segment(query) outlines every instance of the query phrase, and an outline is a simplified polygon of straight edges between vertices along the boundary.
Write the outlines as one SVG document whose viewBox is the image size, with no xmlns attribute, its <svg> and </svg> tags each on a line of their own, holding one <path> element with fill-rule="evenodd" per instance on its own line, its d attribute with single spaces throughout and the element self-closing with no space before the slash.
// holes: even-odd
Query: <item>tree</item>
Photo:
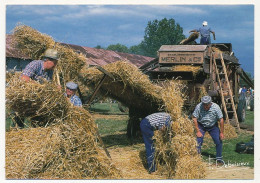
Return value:
<svg viewBox="0 0 260 183">
<path fill-rule="evenodd" d="M 140 44 L 139 45 L 135 45 L 130 47 L 129 49 L 129 53 L 134 54 L 140 55 L 144 55 L 143 51 Z"/>
<path fill-rule="evenodd" d="M 105 49 L 100 46 L 102 45 L 98 45 L 95 47 L 93 48 L 100 49 Z"/>
<path fill-rule="evenodd" d="M 118 44 L 113 45 L 109 45 L 106 50 L 110 50 L 119 52 L 128 53 L 129 51 L 127 46 L 123 45 L 118 43 Z"/>
<path fill-rule="evenodd" d="M 172 45 L 177 44 L 186 37 L 184 36 L 183 32 L 183 28 L 177 23 L 176 25 L 174 19 L 169 19 L 165 18 L 159 21 L 157 19 L 152 21 L 149 21 L 147 26 L 145 30 L 144 40 L 141 42 L 140 46 L 146 56 L 155 57 L 157 56 L 157 52 L 161 46 L 162 45 Z"/>
</svg>

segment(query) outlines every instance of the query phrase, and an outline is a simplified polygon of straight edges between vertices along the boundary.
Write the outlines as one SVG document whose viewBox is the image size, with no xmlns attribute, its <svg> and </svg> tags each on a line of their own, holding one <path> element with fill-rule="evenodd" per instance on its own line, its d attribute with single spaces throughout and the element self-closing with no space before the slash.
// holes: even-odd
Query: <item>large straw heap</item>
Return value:
<svg viewBox="0 0 260 183">
<path fill-rule="evenodd" d="M 36 178 L 47 179 L 81 179 L 120 178 L 120 172 L 111 162 L 100 147 L 98 142 L 96 125 L 88 111 L 84 110 L 83 108 L 73 107 L 59 91 L 51 84 L 47 83 L 43 85 L 35 83 L 25 83 L 16 78 L 17 82 L 13 81 L 7 89 L 7 98 L 9 110 L 16 110 L 25 117 L 29 117 L 34 116 L 34 113 L 46 120 L 45 128 L 32 128 L 20 130 L 12 130 L 6 133 L 6 177 L 12 179 L 32 179 Z M 23 105 L 24 112 L 21 110 Z M 12 95 L 12 92 L 18 96 Z M 17 105 L 12 105 L 13 102 Z M 17 85 L 16 87 L 11 84 Z"/>
<path fill-rule="evenodd" d="M 104 95 L 108 95 L 113 98 L 121 102 L 129 107 L 132 107 L 137 109 L 141 109 L 145 115 L 158 111 L 158 109 L 162 104 L 162 99 L 160 93 L 162 87 L 152 84 L 147 76 L 141 73 L 136 66 L 126 61 L 118 61 L 104 66 L 104 69 L 108 71 L 114 78 L 107 76 L 99 91 Z M 80 82 L 84 85 L 95 88 L 99 82 L 104 75 L 103 73 L 96 68 L 92 67 L 93 68 L 86 68 L 81 70 Z"/>
<path fill-rule="evenodd" d="M 65 47 L 54 41 L 52 37 L 45 34 L 43 34 L 36 30 L 28 26 L 24 25 L 20 25 L 15 27 L 13 31 L 13 44 L 23 53 L 30 56 L 31 58 L 36 60 L 42 58 L 46 49 L 51 48 L 57 49 L 59 54 L 59 61 L 56 70 L 62 78 L 62 81 L 66 82 L 72 80 L 76 80 L 78 74 L 81 69 L 85 64 L 86 60 L 85 56 L 77 53 L 71 49 L 67 47 Z"/>
<path fill-rule="evenodd" d="M 201 158 L 198 155 L 196 149 L 196 143 L 193 124 L 187 117 L 183 116 L 182 109 L 184 103 L 185 97 L 183 93 L 185 87 L 181 82 L 177 81 L 165 82 L 161 84 L 164 87 L 157 86 L 151 83 L 149 79 L 144 75 L 134 66 L 124 61 L 119 61 L 105 66 L 103 67 L 113 75 L 114 79 L 110 78 L 106 79 L 101 87 L 101 89 L 109 95 L 124 103 L 128 106 L 134 106 L 145 112 L 155 112 L 161 109 L 165 110 L 170 113 L 173 120 L 172 129 L 168 134 L 164 134 L 159 131 L 157 131 L 155 135 L 156 143 L 155 142 L 156 150 L 156 159 L 159 171 L 161 172 L 169 178 L 190 179 L 205 178 L 205 168 Z M 81 80 L 83 84 L 95 86 L 103 76 L 103 73 L 94 68 L 89 68 L 81 71 Z M 188 172 L 184 176 L 180 170 L 185 162 L 189 162 L 185 171 Z M 186 171 L 186 170 L 194 169 L 192 171 Z"/>
</svg>

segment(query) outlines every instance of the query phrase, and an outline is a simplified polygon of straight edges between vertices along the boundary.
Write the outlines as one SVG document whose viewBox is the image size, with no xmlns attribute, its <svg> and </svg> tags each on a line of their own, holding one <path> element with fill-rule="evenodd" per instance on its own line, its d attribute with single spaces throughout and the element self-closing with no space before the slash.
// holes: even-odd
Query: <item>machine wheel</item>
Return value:
<svg viewBox="0 0 260 183">
<path fill-rule="evenodd" d="M 245 99 L 241 99 L 243 100 L 239 100 L 239 101 L 237 109 L 237 114 L 239 122 L 244 122 L 245 121 L 246 111 L 246 103 Z"/>
<path fill-rule="evenodd" d="M 137 133 L 140 128 L 139 122 L 139 118 L 134 117 L 130 117 L 130 118 L 127 125 L 127 136 L 128 138 L 132 138 L 136 137 L 138 133 Z"/>
</svg>

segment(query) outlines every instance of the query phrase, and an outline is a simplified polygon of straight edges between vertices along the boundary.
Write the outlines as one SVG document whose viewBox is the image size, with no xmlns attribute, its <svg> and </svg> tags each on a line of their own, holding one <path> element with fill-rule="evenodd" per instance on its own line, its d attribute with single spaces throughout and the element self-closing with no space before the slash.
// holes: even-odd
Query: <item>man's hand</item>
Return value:
<svg viewBox="0 0 260 183">
<path fill-rule="evenodd" d="M 220 133 L 220 139 L 223 140 L 224 139 L 224 135 L 221 131 Z"/>
<path fill-rule="evenodd" d="M 202 137 L 203 136 L 201 132 L 199 131 L 196 133 L 197 137 Z"/>
</svg>

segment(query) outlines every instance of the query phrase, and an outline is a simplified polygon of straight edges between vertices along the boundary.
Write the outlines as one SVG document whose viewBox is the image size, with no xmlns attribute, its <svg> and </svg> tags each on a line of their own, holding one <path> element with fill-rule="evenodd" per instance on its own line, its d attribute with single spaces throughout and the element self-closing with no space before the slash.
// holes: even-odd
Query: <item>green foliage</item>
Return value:
<svg viewBox="0 0 260 183">
<path fill-rule="evenodd" d="M 183 29 L 178 23 L 176 24 L 174 19 L 169 19 L 165 18 L 161 20 L 157 20 L 149 21 L 147 26 L 145 30 L 144 40 L 141 42 L 140 47 L 143 51 L 145 56 L 156 57 L 157 52 L 159 49 L 161 45 L 172 45 L 177 44 L 186 37 L 184 36 L 183 32 Z"/>
<path fill-rule="evenodd" d="M 128 53 L 129 51 L 127 46 L 123 45 L 118 43 L 118 44 L 113 45 L 109 45 L 107 48 L 107 50 L 110 50 L 119 52 Z"/>
<path fill-rule="evenodd" d="M 100 49 L 105 49 L 103 48 L 102 47 L 101 45 L 97 45 L 97 46 L 93 48 Z"/>
</svg>

